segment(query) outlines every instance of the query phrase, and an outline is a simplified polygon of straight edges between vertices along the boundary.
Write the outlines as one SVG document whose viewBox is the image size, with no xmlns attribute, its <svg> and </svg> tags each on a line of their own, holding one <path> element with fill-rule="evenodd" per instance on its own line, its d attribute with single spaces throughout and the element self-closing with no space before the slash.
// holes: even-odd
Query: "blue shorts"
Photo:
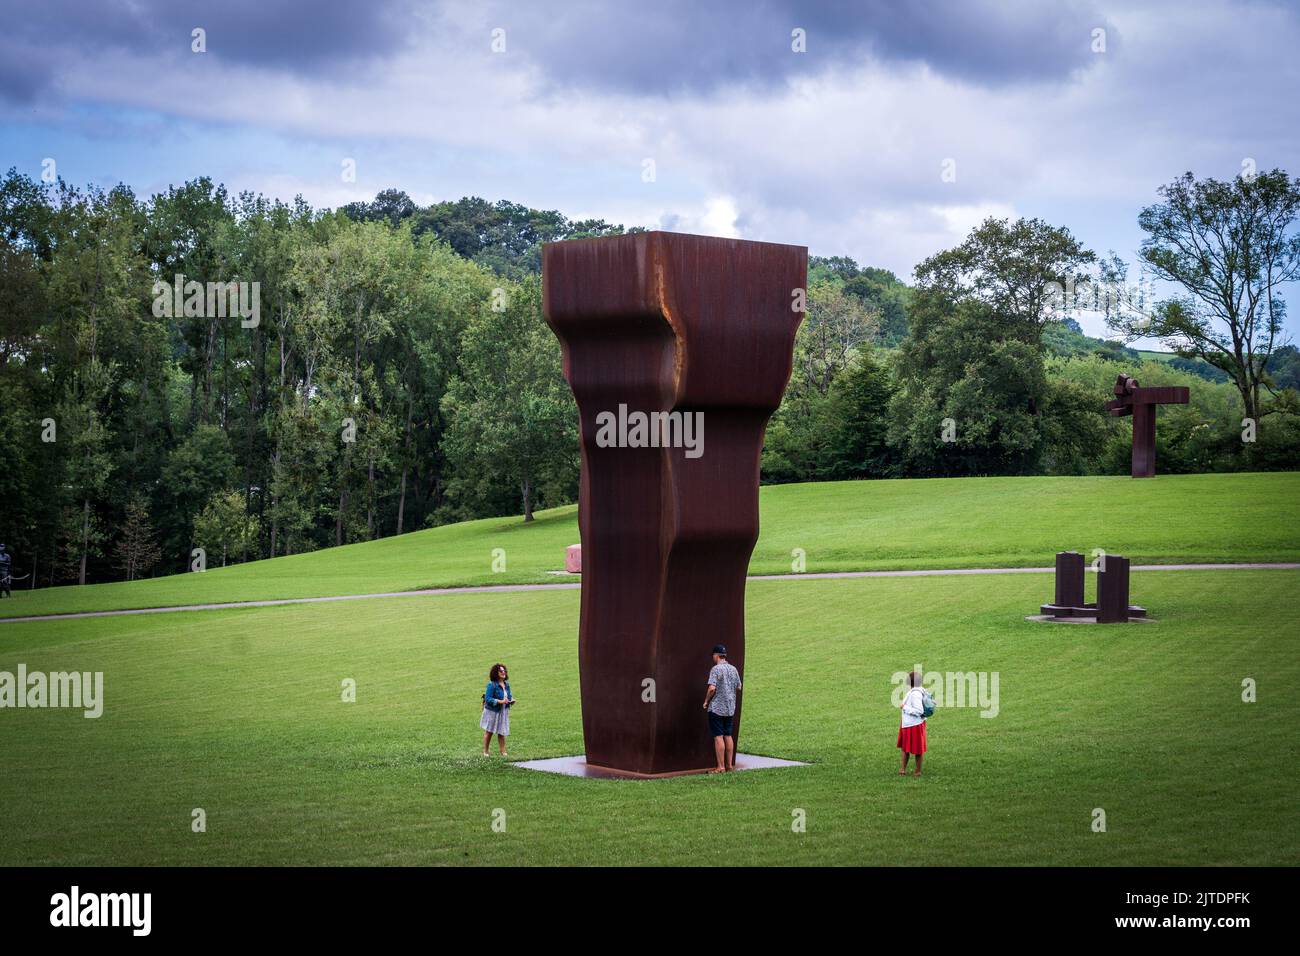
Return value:
<svg viewBox="0 0 1300 956">
<path fill-rule="evenodd" d="M 733 736 L 733 716 L 725 716 L 716 714 L 710 711 L 708 717 L 710 730 L 712 737 L 728 737 Z"/>
</svg>

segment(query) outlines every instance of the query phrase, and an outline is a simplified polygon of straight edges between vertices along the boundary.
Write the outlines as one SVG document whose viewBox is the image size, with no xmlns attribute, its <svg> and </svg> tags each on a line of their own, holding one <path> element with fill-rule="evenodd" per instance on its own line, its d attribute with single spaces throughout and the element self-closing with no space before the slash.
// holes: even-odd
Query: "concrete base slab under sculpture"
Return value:
<svg viewBox="0 0 1300 956">
<path fill-rule="evenodd" d="M 1096 616 L 1055 616 L 1048 614 L 1025 616 L 1025 621 L 1067 624 L 1095 624 L 1099 623 Z M 1144 616 L 1132 616 L 1128 618 L 1128 623 L 1155 623 L 1154 619 Z"/>
<path fill-rule="evenodd" d="M 696 774 L 708 773 L 713 767 L 654 774 L 641 774 L 607 768 L 587 763 L 585 756 L 577 755 L 517 762 L 511 765 L 532 770 L 593 779 L 616 779 L 649 780 Z M 806 766 L 810 764 L 792 760 L 748 754 L 736 754 L 736 771 L 743 771 Z"/>
<path fill-rule="evenodd" d="M 1080 618 L 1093 619 L 1097 618 L 1097 606 L 1094 602 L 1081 605 L 1058 605 L 1050 604 L 1040 606 L 1040 616 L 1063 618 Z M 1130 619 L 1144 618 L 1148 615 L 1146 609 L 1135 605 L 1128 605 L 1127 614 Z"/>
</svg>

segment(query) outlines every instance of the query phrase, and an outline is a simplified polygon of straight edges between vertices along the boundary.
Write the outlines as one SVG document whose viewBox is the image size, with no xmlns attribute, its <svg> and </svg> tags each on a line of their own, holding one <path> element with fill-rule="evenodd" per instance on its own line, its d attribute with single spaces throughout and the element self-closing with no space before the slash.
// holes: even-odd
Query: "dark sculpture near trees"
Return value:
<svg viewBox="0 0 1300 956">
<path fill-rule="evenodd" d="M 713 645 L 726 644 L 731 662 L 744 673 L 744 591 L 748 562 L 758 535 L 758 464 L 767 420 L 780 402 L 790 374 L 795 334 L 801 318 L 807 263 L 805 247 L 656 232 L 546 244 L 543 250 L 544 316 L 563 346 L 564 370 L 579 407 L 582 464 L 579 509 L 582 573 L 579 661 L 586 763 L 639 776 L 698 771 L 715 765 L 711 740 L 701 704 Z M 671 414 L 698 422 L 693 450 L 673 441 Z M 649 432 L 623 442 L 622 423 L 641 414 L 650 421 Z M 619 441 L 611 442 L 613 416 L 620 422 Z"/>
<path fill-rule="evenodd" d="M 1190 395 L 1188 387 L 1175 386 L 1142 388 L 1133 376 L 1119 375 L 1113 393 L 1117 397 L 1106 405 L 1112 416 L 1118 417 L 1131 415 L 1133 419 L 1132 458 L 1131 475 L 1135 478 L 1155 476 L 1155 431 L 1156 409 L 1159 404 L 1188 404 Z"/>
</svg>

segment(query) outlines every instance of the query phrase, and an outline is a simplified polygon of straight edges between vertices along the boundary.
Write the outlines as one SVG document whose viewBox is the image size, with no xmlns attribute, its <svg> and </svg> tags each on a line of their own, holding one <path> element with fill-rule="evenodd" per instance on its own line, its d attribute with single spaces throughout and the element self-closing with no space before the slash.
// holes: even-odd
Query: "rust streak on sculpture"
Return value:
<svg viewBox="0 0 1300 956">
<path fill-rule="evenodd" d="M 1188 387 L 1141 387 L 1135 378 L 1120 374 L 1112 393 L 1117 397 L 1106 406 L 1113 417 L 1133 415 L 1132 460 L 1131 473 L 1134 478 L 1155 476 L 1155 430 L 1156 410 L 1159 404 L 1188 404 L 1190 395 Z"/>
<path fill-rule="evenodd" d="M 791 371 L 793 341 L 802 313 L 793 309 L 795 290 L 805 287 L 807 254 L 804 247 L 657 232 L 546 244 L 543 249 L 544 315 L 563 346 L 565 373 L 579 406 L 582 466 L 579 509 L 582 567 L 579 661 L 586 760 L 591 764 L 644 776 L 704 769 L 715 763 L 702 704 L 713 644 L 727 644 L 731 661 L 744 673 L 744 590 L 747 567 L 758 533 L 759 460 L 767 419 L 780 402 Z M 622 412 L 703 414 L 699 448 L 609 446 L 608 417 Z"/>
</svg>

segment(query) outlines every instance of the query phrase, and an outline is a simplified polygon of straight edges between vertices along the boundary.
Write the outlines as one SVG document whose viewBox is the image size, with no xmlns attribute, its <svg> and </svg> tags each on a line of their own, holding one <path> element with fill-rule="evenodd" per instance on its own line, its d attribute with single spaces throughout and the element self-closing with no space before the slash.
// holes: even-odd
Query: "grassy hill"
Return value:
<svg viewBox="0 0 1300 956">
<path fill-rule="evenodd" d="M 104 671 L 104 715 L 89 721 L 75 710 L 0 711 L 0 864 L 474 864 L 708 864 L 724 831 L 730 864 L 955 864 L 1207 865 L 1299 863 L 1293 782 L 1300 745 L 1300 667 L 1293 601 L 1300 571 L 1137 572 L 1133 597 L 1151 608 L 1158 622 L 1115 627 L 1036 624 L 1023 620 L 1052 591 L 1049 575 L 772 581 L 748 586 L 743 750 L 811 761 L 810 767 L 649 782 L 580 780 L 527 771 L 479 755 L 478 698 L 490 662 L 507 660 L 519 706 L 512 718 L 511 761 L 582 752 L 576 661 L 577 591 L 478 594 L 0 625 L 0 669 Z M 927 671 L 997 673 L 998 710 L 943 706 L 931 721 L 924 778 L 898 777 L 891 675 L 920 663 Z M 1242 702 L 1242 680 L 1258 680 L 1259 703 Z M 356 680 L 357 702 L 341 702 L 340 682 Z M 207 833 L 191 832 L 193 809 L 206 811 Z M 806 811 L 807 833 L 790 830 L 795 810 Z M 1106 833 L 1091 830 L 1095 809 L 1106 812 Z M 490 829 L 497 809 L 507 814 L 504 834 Z"/>
<path fill-rule="evenodd" d="M 87 721 L 78 710 L 1 711 L 0 864 L 697 864 L 725 827 L 735 864 L 892 864 L 905 855 L 941 864 L 1300 864 L 1291 780 L 1300 749 L 1300 658 L 1292 602 L 1300 570 L 1135 572 L 1132 598 L 1150 608 L 1155 622 L 1114 627 L 1037 624 L 1023 619 L 1052 594 L 1051 575 L 755 581 L 748 586 L 743 750 L 808 761 L 809 767 L 651 782 L 581 780 L 531 772 L 479 755 L 478 698 L 490 662 L 507 660 L 520 705 L 512 717 L 511 761 L 582 752 L 576 657 L 579 593 L 573 590 L 409 596 L 379 600 L 0 625 L 0 671 L 103 671 L 104 716 Z M 755 572 L 788 572 L 791 548 L 806 550 L 809 570 L 1047 565 L 1056 549 L 1105 547 L 1142 563 L 1297 560 L 1300 474 L 1121 478 L 1047 478 L 866 482 L 764 488 Z M 573 508 L 546 513 L 533 525 L 497 518 L 322 552 L 158 580 L 23 594 L 0 606 L 9 613 L 384 591 L 435 585 L 550 580 L 576 530 Z M 928 672 L 998 675 L 997 711 L 944 704 L 932 720 L 925 778 L 898 777 L 893 676 L 919 663 Z M 1241 700 L 1246 678 L 1259 682 L 1258 703 Z M 491 573 L 495 547 L 507 550 L 507 571 Z M 207 813 L 207 833 L 190 830 L 195 807 Z M 356 681 L 356 703 L 341 700 L 343 680 Z M 805 811 L 807 832 L 791 832 L 794 811 Z M 506 811 L 506 833 L 491 830 L 495 811 Z M 1104 834 L 1091 829 L 1098 807 L 1107 814 Z M 827 693 L 829 676 L 852 693 Z"/>
<path fill-rule="evenodd" d="M 761 535 L 751 563 L 752 575 L 790 572 L 793 548 L 805 550 L 808 572 L 885 569 L 1048 566 L 1055 551 L 1105 549 L 1143 563 L 1300 561 L 1300 473 L 1161 476 L 1139 482 L 1126 477 L 1043 477 L 842 482 L 764 487 L 761 494 Z M 556 582 L 566 546 L 578 541 L 576 507 L 541 512 L 530 526 L 515 518 L 486 519 L 317 552 L 143 581 L 15 592 L 14 601 L 0 601 L 0 616 L 396 591 L 445 586 Z M 505 550 L 506 570 L 492 572 L 493 551 Z"/>
</svg>

